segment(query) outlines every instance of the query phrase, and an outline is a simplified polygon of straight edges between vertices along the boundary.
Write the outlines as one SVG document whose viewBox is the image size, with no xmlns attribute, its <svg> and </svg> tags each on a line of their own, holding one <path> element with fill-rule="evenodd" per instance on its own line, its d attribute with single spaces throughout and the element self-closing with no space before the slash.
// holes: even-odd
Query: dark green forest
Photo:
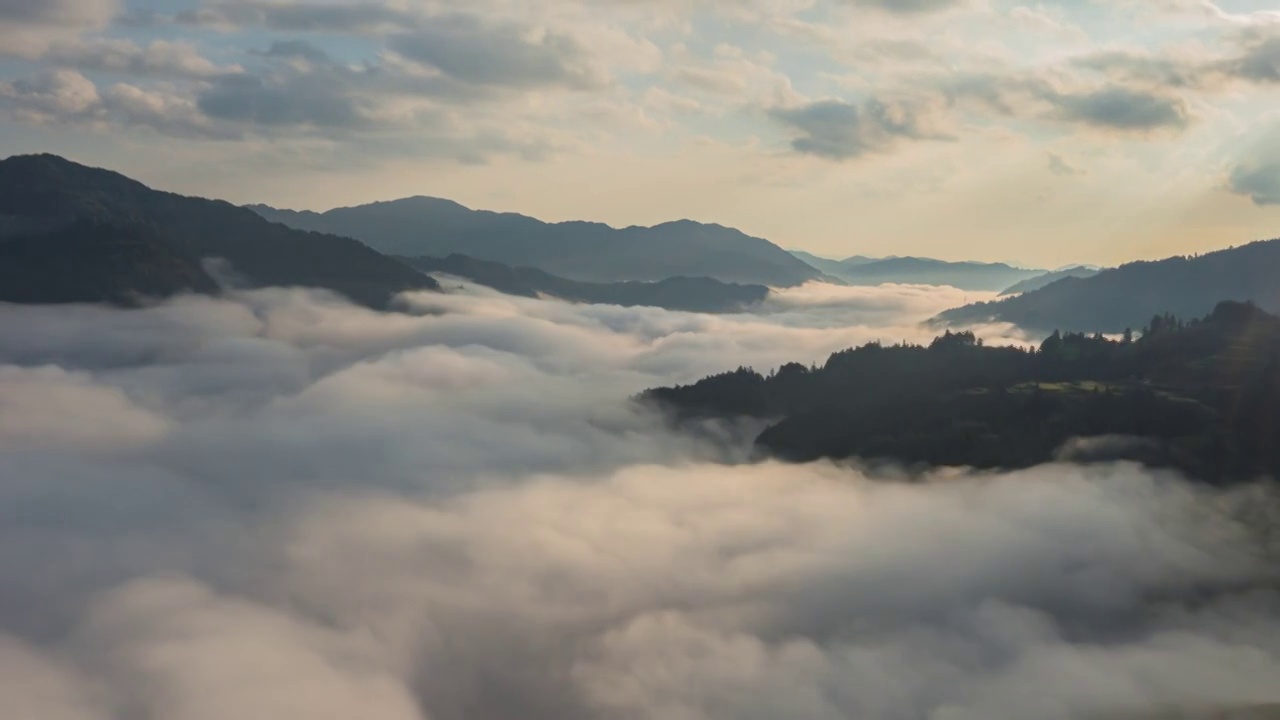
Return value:
<svg viewBox="0 0 1280 720">
<path fill-rule="evenodd" d="M 1204 319 L 1184 320 L 1164 313 L 1117 339 L 1056 331 L 1037 347 L 988 347 L 971 332 L 946 332 L 928 345 L 873 343 L 832 354 L 822 366 L 787 364 L 765 375 L 745 366 L 689 385 L 648 390 L 637 399 L 668 410 L 674 419 L 746 416 L 776 420 L 755 442 L 761 455 L 796 461 L 849 458 L 983 468 L 1022 468 L 1061 458 L 1082 462 L 1123 459 L 1179 469 L 1205 481 L 1224 482 L 1280 471 L 1276 439 L 1280 424 L 1280 320 L 1249 303 L 1222 302 Z"/>
</svg>

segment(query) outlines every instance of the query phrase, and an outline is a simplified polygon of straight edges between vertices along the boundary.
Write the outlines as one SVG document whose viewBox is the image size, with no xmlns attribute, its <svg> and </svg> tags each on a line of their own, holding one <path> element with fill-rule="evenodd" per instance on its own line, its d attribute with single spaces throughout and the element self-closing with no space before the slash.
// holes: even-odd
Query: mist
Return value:
<svg viewBox="0 0 1280 720">
<path fill-rule="evenodd" d="M 273 289 L 181 298 L 143 308 L 0 306 L 0 636 L 0 691 L 8 717 L 56 720 L 354 718 L 377 720 L 635 720 L 1119 718 L 1280 702 L 1280 594 L 1274 490 L 1263 484 L 1216 490 L 1131 464 L 1057 464 L 1006 474 L 949 469 L 897 479 L 853 465 L 750 463 L 757 423 L 709 423 L 679 434 L 627 397 L 650 386 L 687 382 L 746 362 L 763 371 L 791 361 L 820 363 L 833 351 L 868 342 L 927 342 L 934 334 L 919 322 L 958 302 L 954 290 L 918 287 L 842 288 L 814 285 L 774 293 L 754 314 L 710 315 L 516 298 L 468 285 L 455 292 L 405 295 L 394 313 L 376 313 L 319 291 Z M 987 342 L 1031 342 L 1007 325 L 979 329 Z"/>
</svg>

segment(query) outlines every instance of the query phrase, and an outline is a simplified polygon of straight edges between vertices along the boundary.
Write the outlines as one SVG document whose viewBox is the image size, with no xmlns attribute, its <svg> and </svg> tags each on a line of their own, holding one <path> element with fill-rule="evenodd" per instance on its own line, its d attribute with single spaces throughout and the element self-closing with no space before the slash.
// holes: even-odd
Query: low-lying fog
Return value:
<svg viewBox="0 0 1280 720">
<path fill-rule="evenodd" d="M 959 291 L 921 287 L 841 288 L 811 286 L 774 295 L 757 314 L 718 316 L 516 299 L 477 289 L 407 297 L 405 314 L 378 314 L 318 293 L 282 289 L 180 300 L 136 311 L 83 307 L 0 307 L 0 715 L 21 720 L 324 720 L 667 720 L 1101 718 L 1280 701 L 1280 599 L 1269 491 L 1260 486 L 1218 492 L 1133 466 L 1049 466 L 1001 476 L 942 470 L 919 482 L 884 483 L 832 465 L 743 464 L 755 426 L 720 423 L 680 436 L 626 402 L 633 392 L 750 364 L 763 371 L 789 361 L 820 362 L 832 351 L 869 341 L 928 341 L 918 322 L 965 299 Z M 986 328 L 990 342 L 1022 341 L 1011 328 Z"/>
</svg>

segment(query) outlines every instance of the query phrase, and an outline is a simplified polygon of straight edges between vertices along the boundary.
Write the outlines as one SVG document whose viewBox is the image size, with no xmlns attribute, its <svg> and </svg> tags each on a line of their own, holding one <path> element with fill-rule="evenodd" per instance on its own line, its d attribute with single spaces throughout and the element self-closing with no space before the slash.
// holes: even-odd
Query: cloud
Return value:
<svg viewBox="0 0 1280 720">
<path fill-rule="evenodd" d="M 1153 711 L 1276 702 L 1280 647 L 1275 549 L 1264 544 L 1277 498 L 1269 487 L 1205 488 L 1130 465 L 1050 466 L 1007 475 L 938 470 L 905 483 L 847 466 L 744 463 L 751 427 L 709 423 L 678 435 L 624 399 L 641 387 L 689 380 L 743 361 L 764 368 L 877 338 L 924 339 L 919 320 L 954 302 L 954 291 L 916 287 L 834 288 L 815 284 L 780 293 L 758 314 L 717 316 L 512 298 L 480 289 L 406 296 L 404 314 L 378 314 L 326 294 L 282 288 L 176 300 L 140 309 L 0 306 L 0 481 L 0 695 L 23 713 L 61 720 L 346 717 L 398 720 L 524 717 L 534 720 L 803 717 L 848 718 L 1124 717 Z"/>
<path fill-rule="evenodd" d="M 1137 83 L 1157 92 L 1171 88 L 1186 88 L 1219 94 L 1242 82 L 1255 85 L 1268 85 L 1280 82 L 1280 38 L 1270 26 L 1242 30 L 1228 34 L 1212 46 L 1217 52 L 1201 49 L 1169 48 L 1153 51 L 1143 49 L 1102 51 L 1088 54 L 1075 60 L 1075 66 L 1101 72 L 1122 83 Z"/>
<path fill-rule="evenodd" d="M 1124 50 L 1110 50 L 1086 55 L 1073 61 L 1076 66 L 1100 72 L 1120 82 L 1148 84 L 1155 87 L 1174 88 L 1198 87 L 1206 82 L 1210 68 L 1201 60 L 1169 54 L 1155 54 Z"/>
<path fill-rule="evenodd" d="M 277 58 L 300 58 L 313 63 L 331 64 L 332 60 L 324 50 L 305 40 L 286 40 L 273 42 L 270 47 L 261 53 L 264 57 Z"/>
<path fill-rule="evenodd" d="M 1280 37 L 1271 36 L 1247 44 L 1245 51 L 1239 57 L 1226 62 L 1227 70 L 1237 77 L 1256 83 L 1271 84 L 1280 83 Z"/>
<path fill-rule="evenodd" d="M 1051 97 L 1050 102 L 1055 106 L 1058 116 L 1065 120 L 1107 129 L 1140 132 L 1164 129 L 1181 129 L 1189 123 L 1189 111 L 1185 103 L 1179 98 L 1116 86 L 1108 86 L 1096 90 L 1080 93 L 1066 93 Z"/>
<path fill-rule="evenodd" d="M 845 3 L 854 6 L 875 9 L 901 15 L 915 15 L 936 12 L 963 6 L 967 0 L 840 0 Z"/>
<path fill-rule="evenodd" d="M 1183 98 L 1163 90 L 1152 90 L 1113 83 L 1098 85 L 1065 82 L 1040 75 L 977 74 L 950 78 L 942 84 L 942 90 L 952 103 L 967 102 L 985 111 L 1016 117 L 1061 123 L 1109 133 L 1144 133 L 1182 130 L 1192 121 L 1191 111 Z"/>
<path fill-rule="evenodd" d="M 1084 171 L 1071 165 L 1068 161 L 1061 156 L 1052 152 L 1048 152 L 1048 167 L 1051 173 L 1061 176 L 1070 176 L 1084 174 Z"/>
<path fill-rule="evenodd" d="M 796 133 L 790 145 L 796 152 L 837 160 L 848 160 L 889 149 L 904 140 L 937 139 L 941 136 L 928 128 L 924 109 L 910 103 L 886 102 L 873 98 L 859 105 L 837 100 L 824 100 L 793 108 L 775 108 L 769 113 L 772 118 Z"/>
<path fill-rule="evenodd" d="M 150 130 L 173 137 L 228 140 L 239 137 L 234 131 L 216 126 L 200 113 L 190 100 L 162 89 L 146 89 L 126 83 L 117 83 L 103 90 L 82 74 L 74 70 L 52 69 L 33 77 L 0 84 L 0 110 L 14 119 L 31 124 L 50 126 L 78 126 L 96 129 L 115 127 Z"/>
<path fill-rule="evenodd" d="M 0 5 L 0 55 L 15 55 L 23 57 L 37 57 L 53 42 L 74 39 L 82 33 L 104 28 L 119 9 L 119 0 L 4 0 Z"/>
<path fill-rule="evenodd" d="M 277 140 L 311 136 L 332 144 L 348 159 L 339 162 L 379 163 L 387 158 L 424 157 L 448 158 L 467 163 L 482 163 L 495 156 L 514 155 L 530 158 L 539 157 L 559 148 L 552 133 L 541 132 L 532 120 L 516 120 L 505 114 L 503 100 L 486 89 L 464 84 L 438 73 L 424 73 L 418 67 L 393 59 L 362 65 L 343 65 L 306 44 L 274 44 L 262 54 L 272 62 L 268 69 L 220 75 L 204 85 L 190 103 L 209 123 L 225 132 Z"/>
<path fill-rule="evenodd" d="M 174 18 L 178 23 L 232 28 L 250 26 L 261 26 L 276 30 L 299 32 L 325 32 L 348 33 L 383 32 L 403 27 L 412 23 L 416 17 L 413 13 L 401 10 L 387 3 L 371 2 L 339 3 L 304 2 L 233 2 L 220 3 L 178 13 Z"/>
<path fill-rule="evenodd" d="M 89 115 L 99 108 L 101 100 L 96 85 L 81 74 L 70 70 L 51 70 L 33 78 L 16 80 L 0 84 L 0 96 L 20 114 L 36 117 L 43 116 L 60 116 L 81 117 Z"/>
<path fill-rule="evenodd" d="M 100 40 L 60 44 L 52 47 L 44 59 L 53 64 L 73 67 L 81 71 L 101 71 L 136 75 L 201 79 L 239 70 L 239 67 L 220 67 L 199 54 L 196 47 L 187 43 L 156 40 L 145 46 L 141 46 L 130 40 Z"/>
<path fill-rule="evenodd" d="M 577 42 L 568 36 L 523 28 L 513 23 L 491 23 L 466 14 L 424 17 L 411 32 L 400 34 L 390 40 L 389 47 L 407 58 L 433 68 L 458 81 L 485 86 L 507 86 L 524 87 L 546 85 L 588 86 L 600 82 L 584 64 L 584 52 Z"/>
<path fill-rule="evenodd" d="M 156 440 L 168 429 L 166 420 L 134 405 L 120 389 L 96 385 L 87 375 L 70 373 L 56 367 L 25 368 L 3 365 L 0 369 L 0 395 L 6 399 L 0 410 L 0 441 L 9 450 L 32 447 L 47 443 L 52 446 L 110 449 L 123 448 Z M 73 417 L 64 411 L 69 406 L 77 409 Z"/>
<path fill-rule="evenodd" d="M 261 27 L 282 31 L 379 35 L 389 50 L 459 82 L 485 86 L 522 88 L 553 85 L 583 87 L 601 84 L 602 78 L 598 70 L 590 66 L 585 49 L 573 36 L 509 20 L 487 18 L 478 14 L 409 12 L 383 3 L 359 3 L 352 4 L 232 2 L 178 14 L 177 19 L 184 23 L 232 27 Z M 296 49 L 299 41 L 288 41 Z"/>
<path fill-rule="evenodd" d="M 265 78 L 250 74 L 228 74 L 216 78 L 196 101 L 201 112 L 213 118 L 268 126 L 289 125 L 303 125 L 340 128 L 352 128 L 364 124 L 366 116 L 354 96 L 334 91 L 342 89 L 324 82 L 323 78 L 310 74 L 293 74 Z"/>
<path fill-rule="evenodd" d="M 1249 197 L 1258 206 L 1280 205 L 1280 162 L 1261 160 L 1253 160 L 1235 166 L 1231 171 L 1228 178 L 1228 189 L 1232 192 Z"/>
</svg>

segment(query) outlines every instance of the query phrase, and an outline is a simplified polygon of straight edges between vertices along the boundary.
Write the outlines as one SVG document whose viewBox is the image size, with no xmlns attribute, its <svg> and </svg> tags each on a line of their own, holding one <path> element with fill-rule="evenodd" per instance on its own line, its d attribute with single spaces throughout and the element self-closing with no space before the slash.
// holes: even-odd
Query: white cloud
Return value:
<svg viewBox="0 0 1280 720">
<path fill-rule="evenodd" d="M 13 81 L 0 84 L 0 96 L 16 106 L 17 112 L 34 117 L 45 117 L 60 116 L 81 117 L 91 114 L 98 106 L 101 99 L 95 84 L 83 75 L 71 70 L 50 70 L 30 79 Z"/>
<path fill-rule="evenodd" d="M 240 71 L 239 66 L 221 67 L 200 55 L 196 47 L 188 43 L 155 40 L 143 47 L 129 40 L 97 40 L 54 45 L 45 56 L 45 60 L 55 64 L 72 66 L 81 71 L 105 71 L 135 75 L 188 78 L 207 78 L 224 73 Z"/>
<path fill-rule="evenodd" d="M 119 0 L 4 0 L 0 5 L 0 55 L 10 55 L 22 57 L 36 57 L 45 51 L 51 43 L 76 37 L 84 32 L 103 29 L 120 8 Z"/>
</svg>

